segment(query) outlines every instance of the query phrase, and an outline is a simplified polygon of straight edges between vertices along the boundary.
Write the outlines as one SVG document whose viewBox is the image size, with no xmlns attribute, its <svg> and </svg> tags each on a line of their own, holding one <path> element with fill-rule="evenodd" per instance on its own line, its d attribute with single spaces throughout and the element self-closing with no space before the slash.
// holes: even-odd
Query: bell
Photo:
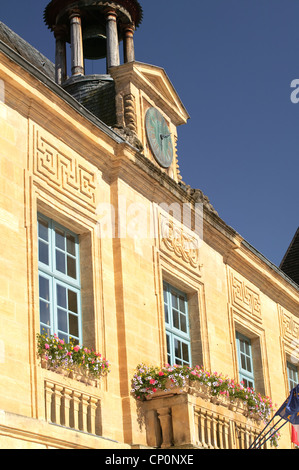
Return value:
<svg viewBox="0 0 299 470">
<path fill-rule="evenodd" d="M 107 57 L 107 41 L 106 30 L 105 26 L 100 24 L 93 26 L 89 26 L 83 29 L 83 50 L 84 58 L 92 60 L 96 60 L 101 59 Z"/>
</svg>

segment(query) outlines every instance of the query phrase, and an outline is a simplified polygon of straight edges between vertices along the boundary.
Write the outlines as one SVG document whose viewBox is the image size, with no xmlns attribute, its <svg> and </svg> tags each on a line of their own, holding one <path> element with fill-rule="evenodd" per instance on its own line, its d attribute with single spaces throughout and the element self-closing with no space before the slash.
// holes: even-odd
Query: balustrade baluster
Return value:
<svg viewBox="0 0 299 470">
<path fill-rule="evenodd" d="M 45 383 L 45 405 L 46 419 L 48 422 L 52 422 L 52 402 L 53 390 L 54 384 L 51 383 L 47 381 Z"/>
<path fill-rule="evenodd" d="M 63 386 L 56 384 L 54 386 L 54 421 L 56 424 L 60 424 L 63 420 L 63 416 L 62 399 Z"/>
</svg>

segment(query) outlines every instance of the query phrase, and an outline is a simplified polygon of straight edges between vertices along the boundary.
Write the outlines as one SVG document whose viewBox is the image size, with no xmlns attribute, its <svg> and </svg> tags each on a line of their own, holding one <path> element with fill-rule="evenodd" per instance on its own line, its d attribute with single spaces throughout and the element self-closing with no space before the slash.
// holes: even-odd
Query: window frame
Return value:
<svg viewBox="0 0 299 470">
<path fill-rule="evenodd" d="M 56 334 L 67 342 L 72 338 L 76 344 L 82 344 L 82 320 L 81 297 L 80 261 L 79 236 L 54 220 L 38 212 L 37 221 L 38 259 L 39 293 L 40 331 L 44 330 L 52 335 Z M 41 297 L 40 280 L 40 276 L 48 280 L 49 284 L 49 316 L 50 326 L 41 321 L 41 311 L 40 306 L 42 300 L 47 301 Z M 75 260 L 74 264 L 76 272 L 76 278 L 69 275 L 58 270 L 56 264 L 56 254 L 57 250 L 64 254 L 66 272 L 68 257 Z M 66 307 L 58 306 L 57 291 L 58 285 L 66 289 Z M 40 242 L 48 244 L 48 265 L 40 260 Z M 55 244 L 56 229 L 64 232 L 65 248 L 61 249 Z M 59 328 L 58 311 L 59 307 L 61 312 L 67 312 L 66 318 L 67 332 Z M 74 335 L 70 334 L 70 322 L 73 314 L 77 320 L 78 334 Z M 72 311 L 69 304 L 70 298 L 69 291 L 76 293 L 76 302 L 77 312 Z M 40 220 L 48 224 L 47 231 L 47 241 L 40 236 Z M 74 254 L 67 251 L 66 240 L 68 236 L 73 237 L 74 241 Z"/>
<path fill-rule="evenodd" d="M 166 337 L 167 360 L 170 365 L 175 365 L 173 364 L 191 366 L 192 362 L 191 351 L 191 343 L 189 321 L 188 301 L 187 294 L 174 287 L 174 286 L 163 280 L 163 296 L 164 314 Z M 184 312 L 178 307 L 173 306 L 172 292 L 178 297 L 183 297 Z M 185 320 L 185 330 L 176 327 L 174 319 L 173 310 L 175 310 L 178 314 L 178 319 L 179 327 L 181 324 L 181 315 Z M 175 351 L 175 341 L 178 341 L 180 345 L 181 357 L 176 356 Z M 187 345 L 188 357 L 188 362 L 183 357 L 183 350 L 182 352 L 183 345 Z"/>
<path fill-rule="evenodd" d="M 295 387 L 298 385 L 298 368 L 293 364 L 289 361 L 287 361 L 287 371 L 288 383 L 290 391 Z M 292 373 L 295 373 L 296 379 L 294 380 L 295 379 L 291 377 L 290 371 L 292 371 Z"/>
<path fill-rule="evenodd" d="M 250 338 L 236 331 L 236 336 L 237 350 L 238 360 L 239 378 L 240 382 L 244 382 L 245 387 L 255 388 L 254 366 L 253 361 L 253 356 L 251 340 Z M 242 354 L 250 362 L 251 372 L 242 366 Z M 249 349 L 249 353 L 245 352 L 241 350 L 241 342 L 247 343 Z M 252 383 L 252 385 L 248 385 L 248 382 Z"/>
</svg>

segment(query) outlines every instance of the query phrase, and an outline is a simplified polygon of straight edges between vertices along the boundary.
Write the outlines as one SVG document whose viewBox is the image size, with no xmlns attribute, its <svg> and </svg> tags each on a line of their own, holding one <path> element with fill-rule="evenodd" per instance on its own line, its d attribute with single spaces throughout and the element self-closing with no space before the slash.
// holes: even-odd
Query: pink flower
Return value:
<svg viewBox="0 0 299 470">
<path fill-rule="evenodd" d="M 150 379 L 150 384 L 154 384 L 157 382 L 153 379 Z"/>
<path fill-rule="evenodd" d="M 50 348 L 49 344 L 46 343 L 45 345 L 45 349 L 49 349 Z"/>
<path fill-rule="evenodd" d="M 191 374 L 193 375 L 197 375 L 196 371 L 192 371 Z"/>
<path fill-rule="evenodd" d="M 158 391 L 156 390 L 158 389 L 154 388 L 152 390 L 154 393 Z"/>
<path fill-rule="evenodd" d="M 74 347 L 74 351 L 77 352 L 80 350 L 80 345 L 79 347 L 78 345 Z"/>
<path fill-rule="evenodd" d="M 159 371 L 158 375 L 160 376 L 164 376 L 164 372 L 160 371 Z"/>
</svg>

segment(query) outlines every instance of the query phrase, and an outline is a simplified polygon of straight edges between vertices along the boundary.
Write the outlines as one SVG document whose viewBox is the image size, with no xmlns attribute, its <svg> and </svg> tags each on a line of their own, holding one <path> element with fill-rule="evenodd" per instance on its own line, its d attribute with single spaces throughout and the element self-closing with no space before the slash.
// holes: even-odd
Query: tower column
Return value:
<svg viewBox="0 0 299 470">
<path fill-rule="evenodd" d="M 135 60 L 134 39 L 134 35 L 135 29 L 134 24 L 129 24 L 124 26 L 124 63 L 136 61 Z"/>
<path fill-rule="evenodd" d="M 84 75 L 84 68 L 83 47 L 82 30 L 80 12 L 78 11 L 73 11 L 70 16 L 70 22 L 71 44 L 71 67 L 72 75 Z"/>
<path fill-rule="evenodd" d="M 67 76 L 66 53 L 66 40 L 65 38 L 66 34 L 66 30 L 64 26 L 56 26 L 54 30 L 55 39 L 56 39 L 55 62 L 55 80 L 57 84 L 61 85 L 65 81 Z"/>
<path fill-rule="evenodd" d="M 109 10 L 106 15 L 106 24 L 107 46 L 107 69 L 109 70 L 110 67 L 118 66 L 120 65 L 119 44 L 118 34 L 117 27 L 117 13 L 113 10 Z"/>
</svg>

